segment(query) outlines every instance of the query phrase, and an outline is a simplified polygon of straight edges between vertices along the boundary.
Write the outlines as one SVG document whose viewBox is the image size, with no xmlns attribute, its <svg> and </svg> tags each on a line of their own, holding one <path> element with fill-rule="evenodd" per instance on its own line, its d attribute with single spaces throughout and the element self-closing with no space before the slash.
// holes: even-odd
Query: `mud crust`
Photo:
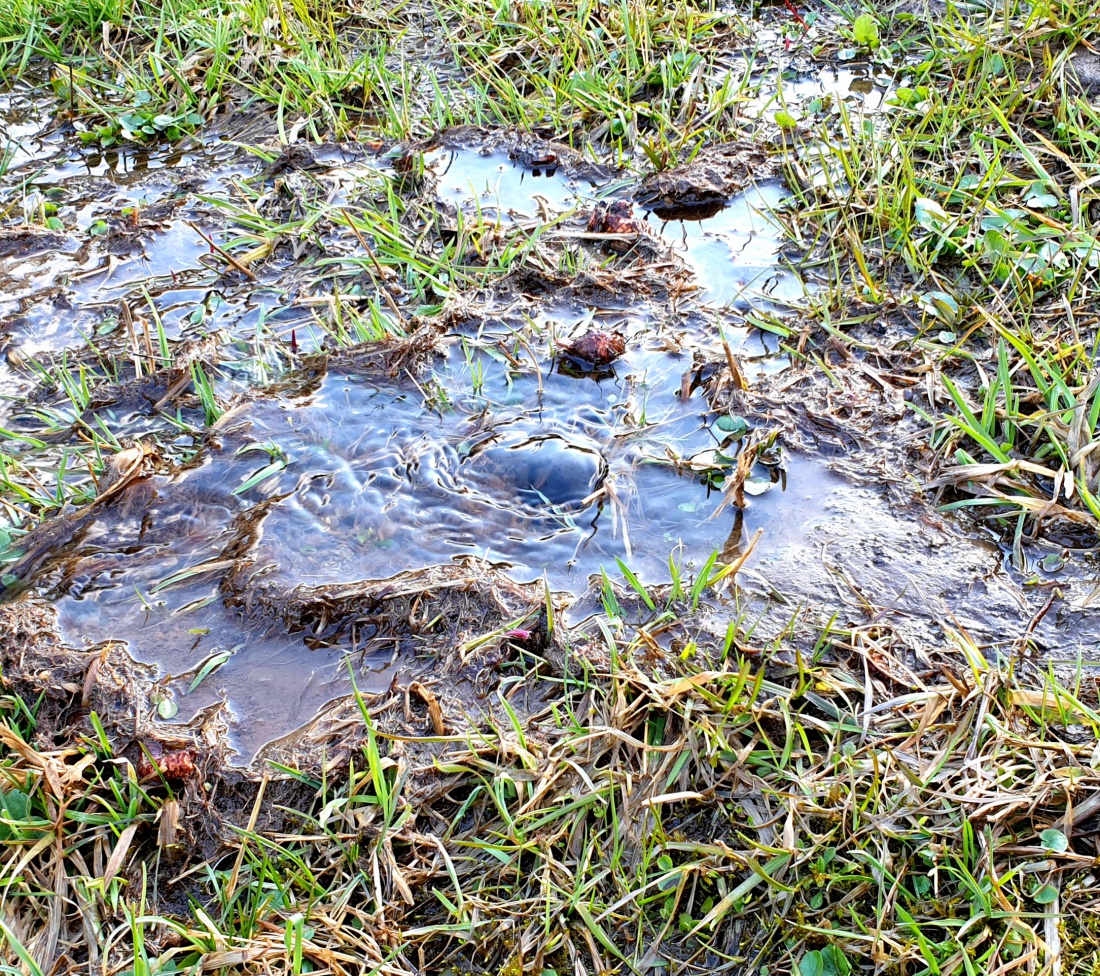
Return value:
<svg viewBox="0 0 1100 976">
<path fill-rule="evenodd" d="M 35 228 L 1 228 L 0 233 L 0 257 L 27 256 L 47 250 L 61 250 L 71 239 L 63 235 Z"/>
<path fill-rule="evenodd" d="M 635 193 L 635 199 L 661 219 L 700 218 L 714 213 L 732 197 L 753 183 L 773 178 L 780 168 L 764 148 L 751 143 L 733 142 L 704 150 L 692 161 L 652 175 L 644 180 Z"/>
</svg>

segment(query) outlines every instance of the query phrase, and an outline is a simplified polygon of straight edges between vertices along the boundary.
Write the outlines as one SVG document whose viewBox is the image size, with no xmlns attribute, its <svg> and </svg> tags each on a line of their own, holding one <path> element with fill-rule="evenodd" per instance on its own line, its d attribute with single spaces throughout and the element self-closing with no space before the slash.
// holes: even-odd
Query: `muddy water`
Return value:
<svg viewBox="0 0 1100 976">
<path fill-rule="evenodd" d="M 48 101 L 27 90 L 6 95 L 0 110 L 12 152 L 0 189 L 27 212 L 19 236 L 6 239 L 0 275 L 0 319 L 9 355 L 0 372 L 6 424 L 33 437 L 37 413 L 20 401 L 38 382 L 26 360 L 89 359 L 88 340 L 121 365 L 111 381 L 131 379 L 130 347 L 118 321 L 123 300 L 175 344 L 207 339 L 217 351 L 211 376 L 228 412 L 208 431 L 194 403 L 175 412 L 107 405 L 96 416 L 126 444 L 140 435 L 160 460 L 156 471 L 102 506 L 39 566 L 17 598 L 48 600 L 58 608 L 63 635 L 72 642 L 124 640 L 135 658 L 158 665 L 161 685 L 185 719 L 225 701 L 233 719 L 231 739 L 243 757 L 292 730 L 350 688 L 349 667 L 361 689 L 381 688 L 412 661 L 383 624 L 313 627 L 289 619 L 310 593 L 358 588 L 422 570 L 494 567 L 518 584 L 540 580 L 575 598 L 574 624 L 596 604 L 601 571 L 620 579 L 619 560 L 648 584 L 667 581 L 669 554 L 691 574 L 714 552 L 731 561 L 759 528 L 764 540 L 745 569 L 736 612 L 752 607 L 761 641 L 781 634 L 794 614 L 887 622 L 917 647 L 943 640 L 942 621 L 952 619 L 992 649 L 1026 627 L 1037 605 L 997 548 L 947 520 L 920 522 L 873 489 L 852 486 L 820 460 L 778 451 L 751 470 L 746 508 L 724 504 L 720 483 L 735 465 L 740 443 L 728 437 L 693 378 L 703 362 L 725 361 L 718 330 L 731 342 L 750 381 L 788 366 L 773 336 L 746 329 L 741 312 L 795 306 L 813 286 L 783 259 L 776 211 L 790 200 L 777 180 L 750 187 L 702 220 L 665 221 L 645 213 L 655 264 L 687 272 L 674 292 L 596 288 L 583 297 L 507 290 L 460 297 L 439 349 L 415 375 L 334 365 L 307 379 L 300 369 L 302 353 L 334 349 L 321 315 L 332 289 L 291 246 L 275 251 L 252 280 L 229 274 L 191 224 L 225 244 L 240 230 L 214 198 L 241 205 L 240 180 L 253 179 L 262 206 L 307 184 L 334 207 L 356 200 L 357 180 L 377 180 L 380 163 L 355 146 L 314 152 L 321 175 L 290 174 L 285 194 L 253 155 L 211 139 L 166 149 L 101 152 L 76 145 L 47 118 Z M 552 221 L 592 274 L 607 276 L 616 259 L 596 246 L 577 245 L 596 200 L 630 198 L 636 183 L 593 167 L 525 165 L 495 146 L 438 149 L 425 155 L 425 202 L 454 220 L 495 222 L 506 228 Z M 785 81 L 785 99 L 833 96 L 873 104 L 887 82 L 849 71 Z M 605 371 L 579 371 L 561 358 L 561 344 L 595 327 L 621 332 L 627 352 Z M 61 440 L 38 455 L 20 442 L 9 448 L 46 472 L 71 445 Z M 1047 644 L 1067 646 L 1053 614 L 1033 629 Z M 329 230 L 323 246 L 354 254 L 360 243 Z M 47 213 L 62 219 L 62 230 L 44 226 Z"/>
<path fill-rule="evenodd" d="M 349 660 L 363 689 L 383 686 L 403 661 L 378 634 L 324 638 L 277 621 L 298 595 L 311 589 L 353 586 L 443 565 L 493 565 L 519 583 L 546 578 L 555 589 L 582 593 L 603 568 L 616 577 L 620 558 L 647 582 L 664 579 L 670 552 L 690 571 L 723 544 L 738 545 L 745 525 L 722 500 L 693 466 L 728 471 L 736 455 L 699 391 L 682 399 L 683 378 L 715 343 L 715 318 L 643 299 L 630 308 L 570 302 L 488 305 L 475 326 L 454 328 L 416 382 L 333 368 L 315 385 L 275 385 L 295 357 L 327 342 L 312 310 L 295 299 L 312 294 L 294 258 L 275 253 L 254 282 L 227 274 L 191 223 L 218 241 L 231 237 L 235 228 L 208 200 L 219 195 L 236 202 L 234 180 L 257 177 L 260 163 L 215 141 L 157 152 L 133 147 L 106 154 L 32 131 L 28 122 L 30 159 L 4 176 L 4 187 L 24 195 L 30 226 L 3 267 L 3 307 L 12 393 L 28 392 L 34 385 L 21 361 L 82 354 L 85 339 L 123 356 L 122 380 L 131 368 L 119 318 L 120 303 L 160 327 L 169 343 L 217 337 L 216 387 L 227 401 L 247 393 L 205 440 L 176 431 L 161 414 L 109 406 L 97 413 L 103 428 L 122 438 L 142 436 L 169 460 L 181 440 L 194 459 L 132 486 L 98 513 L 37 570 L 22 598 L 44 597 L 58 608 L 63 636 L 74 641 L 124 640 L 135 658 L 158 665 L 162 690 L 179 705 L 182 720 L 224 700 L 236 718 L 231 737 L 243 756 L 296 727 L 349 687 Z M 583 219 L 598 196 L 629 194 L 631 183 L 520 164 L 504 150 L 440 149 L 424 159 L 437 206 L 456 215 L 512 221 Z M 793 275 L 777 265 L 778 235 L 763 213 L 783 198 L 779 186 L 737 198 L 709 223 L 651 226 L 654 240 L 699 275 L 694 307 L 750 304 Z M 567 368 L 558 346 L 592 326 L 617 329 L 627 338 L 627 355 L 599 375 Z M 777 486 L 752 510 L 751 529 L 784 518 L 781 496 L 813 508 L 813 493 L 792 485 L 784 496 L 780 469 L 760 471 L 757 479 Z M 781 366 L 768 345 L 728 318 L 723 331 L 741 349 L 748 374 Z M 344 167 L 328 199 L 345 201 L 359 164 L 314 153 L 319 164 Z M 30 434 L 35 418 L 14 399 L 7 409 L 10 425 Z M 60 231 L 37 226 L 48 213 L 64 222 Z M 195 683 L 211 660 L 220 667 Z M 723 287 L 739 268 L 735 292 Z"/>
<path fill-rule="evenodd" d="M 773 181 L 750 187 L 704 218 L 693 220 L 663 220 L 655 214 L 644 214 L 652 231 L 686 262 L 694 274 L 698 301 L 720 307 L 729 306 L 741 310 L 794 304 L 805 296 L 804 282 L 778 257 L 783 233 L 771 214 L 790 200 L 790 194 L 780 182 Z M 438 176 L 440 201 L 454 208 L 504 219 L 548 213 L 556 215 L 591 205 L 597 200 L 628 194 L 633 185 L 610 179 L 601 181 L 568 175 L 565 167 L 532 167 L 522 165 L 500 151 L 441 150 L 428 156 L 427 163 Z"/>
</svg>

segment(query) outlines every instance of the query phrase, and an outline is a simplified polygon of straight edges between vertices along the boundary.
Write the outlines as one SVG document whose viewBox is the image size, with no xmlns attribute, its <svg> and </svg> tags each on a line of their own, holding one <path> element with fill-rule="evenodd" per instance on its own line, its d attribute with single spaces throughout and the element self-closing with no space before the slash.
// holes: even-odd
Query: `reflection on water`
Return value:
<svg viewBox="0 0 1100 976">
<path fill-rule="evenodd" d="M 285 371 L 333 348 L 325 310 L 375 297 L 383 270 L 363 263 L 363 243 L 329 218 L 344 207 L 379 205 L 382 162 L 351 146 L 290 152 L 277 177 L 241 147 L 188 141 L 176 147 L 83 148 L 49 121 L 51 100 L 22 89 L 0 94 L 0 136 L 7 144 L 0 187 L 26 204 L 0 279 L 2 337 L 27 356 L 56 352 L 89 362 L 88 337 L 125 383 L 134 377 L 133 339 L 120 331 L 122 302 L 167 343 L 187 341 L 210 348 L 210 380 L 233 407 L 212 429 L 188 433 L 186 408 L 159 410 L 162 375 L 95 410 L 96 431 L 108 437 L 159 439 L 160 469 L 74 521 L 75 530 L 37 563 L 27 594 L 52 601 L 69 642 L 124 640 L 137 659 L 155 664 L 181 706 L 181 720 L 225 699 L 237 718 L 231 739 L 244 756 L 306 722 L 325 702 L 349 692 L 349 665 L 362 691 L 382 690 L 418 650 L 397 622 L 363 604 L 405 572 L 484 576 L 487 561 L 516 583 L 540 581 L 599 605 L 602 569 L 618 577 L 620 559 L 647 585 L 668 581 L 670 556 L 692 576 L 715 551 L 729 564 L 759 529 L 765 539 L 740 572 L 737 612 L 753 612 L 758 639 L 774 639 L 805 609 L 847 625 L 904 630 L 915 647 L 935 644 L 947 620 L 990 644 L 1028 628 L 1035 608 L 1003 569 L 997 548 L 894 508 L 880 492 L 851 486 L 814 459 L 775 455 L 751 468 L 743 509 L 722 504 L 721 483 L 738 455 L 699 389 L 699 374 L 726 359 L 717 334 L 720 322 L 750 381 L 785 366 L 769 335 L 742 327 L 738 311 L 797 303 L 807 286 L 778 257 L 783 236 L 773 214 L 790 196 L 779 182 L 762 182 L 692 220 L 646 215 L 652 236 L 693 272 L 695 289 L 665 300 L 639 288 L 613 289 L 617 261 L 579 233 L 569 256 L 547 250 L 546 277 L 575 257 L 578 269 L 600 271 L 573 294 L 534 297 L 514 279 L 495 294 L 419 293 L 426 310 L 439 301 L 448 315 L 404 308 L 448 329 L 443 351 L 415 375 L 331 367 Z M 538 154 L 520 161 L 497 149 L 464 148 L 427 153 L 431 178 L 397 190 L 466 220 L 551 221 L 576 231 L 597 199 L 629 196 L 632 186 L 578 176 Z M 748 86 L 772 89 L 743 106 L 748 117 L 796 105 L 801 118 L 847 104 L 874 111 L 892 82 L 862 67 L 802 76 L 786 71 Z M 578 375 L 558 358 L 563 341 L 597 325 L 623 334 L 627 350 L 606 371 Z M 229 272 L 188 221 L 224 242 L 256 225 L 282 228 L 253 266 L 257 279 Z M 26 394 L 33 375 L 0 373 L 0 392 Z M 1027 631 L 1052 647 L 1060 640 L 1052 614 Z M 198 453 L 188 464 L 168 464 L 174 437 Z M 418 236 L 416 260 L 429 265 L 443 244 Z M 336 594 L 347 595 L 352 610 L 327 616 Z M 53 447 L 66 452 L 74 442 L 63 423 Z M 34 419 L 37 400 L 12 419 L 11 428 Z M 320 209 L 305 222 L 304 185 Z M 746 65 L 731 53 L 727 70 L 739 77 Z M 66 423 L 83 413 L 69 403 Z"/>
<path fill-rule="evenodd" d="M 777 180 L 750 188 L 696 220 L 663 220 L 656 213 L 649 216 L 651 226 L 673 249 L 683 255 L 701 289 L 697 300 L 717 306 L 731 306 L 744 310 L 768 302 L 792 305 L 804 296 L 804 288 L 796 273 L 777 264 L 777 254 L 782 244 L 782 231 L 768 212 L 782 205 L 791 195 Z M 594 205 L 599 187 L 584 180 L 570 180 L 561 168 L 552 171 L 524 166 L 500 152 L 483 154 L 474 149 L 437 151 L 427 162 L 438 175 L 437 193 L 440 199 L 468 213 L 479 211 L 505 215 L 537 216 L 543 206 L 559 212 Z"/>
<path fill-rule="evenodd" d="M 427 155 L 425 163 L 436 175 L 438 182 L 436 192 L 442 201 L 464 210 L 487 209 L 505 214 L 538 215 L 540 198 L 550 208 L 560 211 L 569 210 L 591 198 L 598 186 L 584 179 L 570 178 L 563 167 L 525 166 L 499 151 L 485 153 L 474 149 L 443 149 Z"/>
<path fill-rule="evenodd" d="M 777 265 L 777 255 L 782 243 L 781 232 L 770 212 L 779 208 L 791 195 L 780 183 L 772 182 L 750 188 L 701 220 L 662 220 L 655 214 L 649 218 L 672 247 L 683 254 L 702 290 L 700 300 L 717 306 L 752 307 L 763 297 L 778 302 L 794 304 L 804 297 L 804 289 L 799 277 L 790 270 Z"/>
</svg>

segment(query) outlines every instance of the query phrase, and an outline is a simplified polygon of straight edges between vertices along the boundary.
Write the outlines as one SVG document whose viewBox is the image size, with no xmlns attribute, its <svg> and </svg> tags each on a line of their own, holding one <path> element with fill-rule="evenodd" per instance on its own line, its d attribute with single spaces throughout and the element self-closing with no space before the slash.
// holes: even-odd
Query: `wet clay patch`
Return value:
<svg viewBox="0 0 1100 976">
<path fill-rule="evenodd" d="M 856 355 L 838 346 L 833 355 L 849 366 L 826 381 L 817 370 L 802 368 L 758 380 L 747 391 L 730 382 L 713 394 L 753 428 L 771 429 L 790 450 L 789 477 L 821 485 L 821 506 L 810 519 L 772 529 L 738 578 L 743 593 L 756 592 L 763 620 L 771 618 L 776 629 L 791 620 L 791 608 L 820 608 L 808 633 L 816 633 L 835 612 L 844 623 L 876 629 L 919 659 L 931 647 L 972 643 L 991 659 L 1055 659 L 1060 663 L 1086 658 L 1094 648 L 1090 628 L 1081 626 L 1094 590 L 1089 560 L 1080 552 L 1073 570 L 1062 573 L 1067 558 L 1054 558 L 1051 548 L 1037 548 L 1020 564 L 1010 555 L 999 533 L 963 515 L 937 511 L 937 484 L 921 477 L 936 461 L 913 434 L 918 426 L 906 404 L 918 389 L 919 359 L 888 354 L 870 341 L 867 352 Z M 754 501 L 746 497 L 746 523 Z M 918 370 L 907 375 L 906 364 Z"/>
</svg>

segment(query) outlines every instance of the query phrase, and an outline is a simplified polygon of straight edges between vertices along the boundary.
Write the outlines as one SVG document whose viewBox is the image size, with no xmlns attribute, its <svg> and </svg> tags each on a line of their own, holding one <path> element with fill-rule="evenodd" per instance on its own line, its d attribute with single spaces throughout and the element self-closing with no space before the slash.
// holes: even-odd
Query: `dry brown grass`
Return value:
<svg viewBox="0 0 1100 976">
<path fill-rule="evenodd" d="M 364 742 L 339 768 L 261 769 L 247 780 L 199 759 L 200 774 L 184 780 L 141 779 L 133 747 L 116 751 L 126 732 L 117 726 L 100 733 L 74 691 L 48 690 L 50 698 L 69 696 L 69 727 L 37 732 L 14 694 L 5 699 L 5 917 L 9 963 L 27 970 L 294 972 L 647 972 L 660 963 L 672 972 L 813 972 L 817 962 L 900 973 L 1089 972 L 1097 776 L 1095 687 L 1061 688 L 1023 662 L 990 666 L 961 632 L 919 664 L 893 657 L 888 636 L 870 628 L 831 632 L 799 667 L 780 668 L 720 647 L 697 646 L 690 660 L 654 648 L 644 629 L 569 642 L 557 634 L 560 668 L 528 655 L 500 680 L 497 707 L 477 717 L 439 688 L 445 735 L 435 735 L 427 697 L 403 688 L 358 703 L 320 734 Z"/>
</svg>

